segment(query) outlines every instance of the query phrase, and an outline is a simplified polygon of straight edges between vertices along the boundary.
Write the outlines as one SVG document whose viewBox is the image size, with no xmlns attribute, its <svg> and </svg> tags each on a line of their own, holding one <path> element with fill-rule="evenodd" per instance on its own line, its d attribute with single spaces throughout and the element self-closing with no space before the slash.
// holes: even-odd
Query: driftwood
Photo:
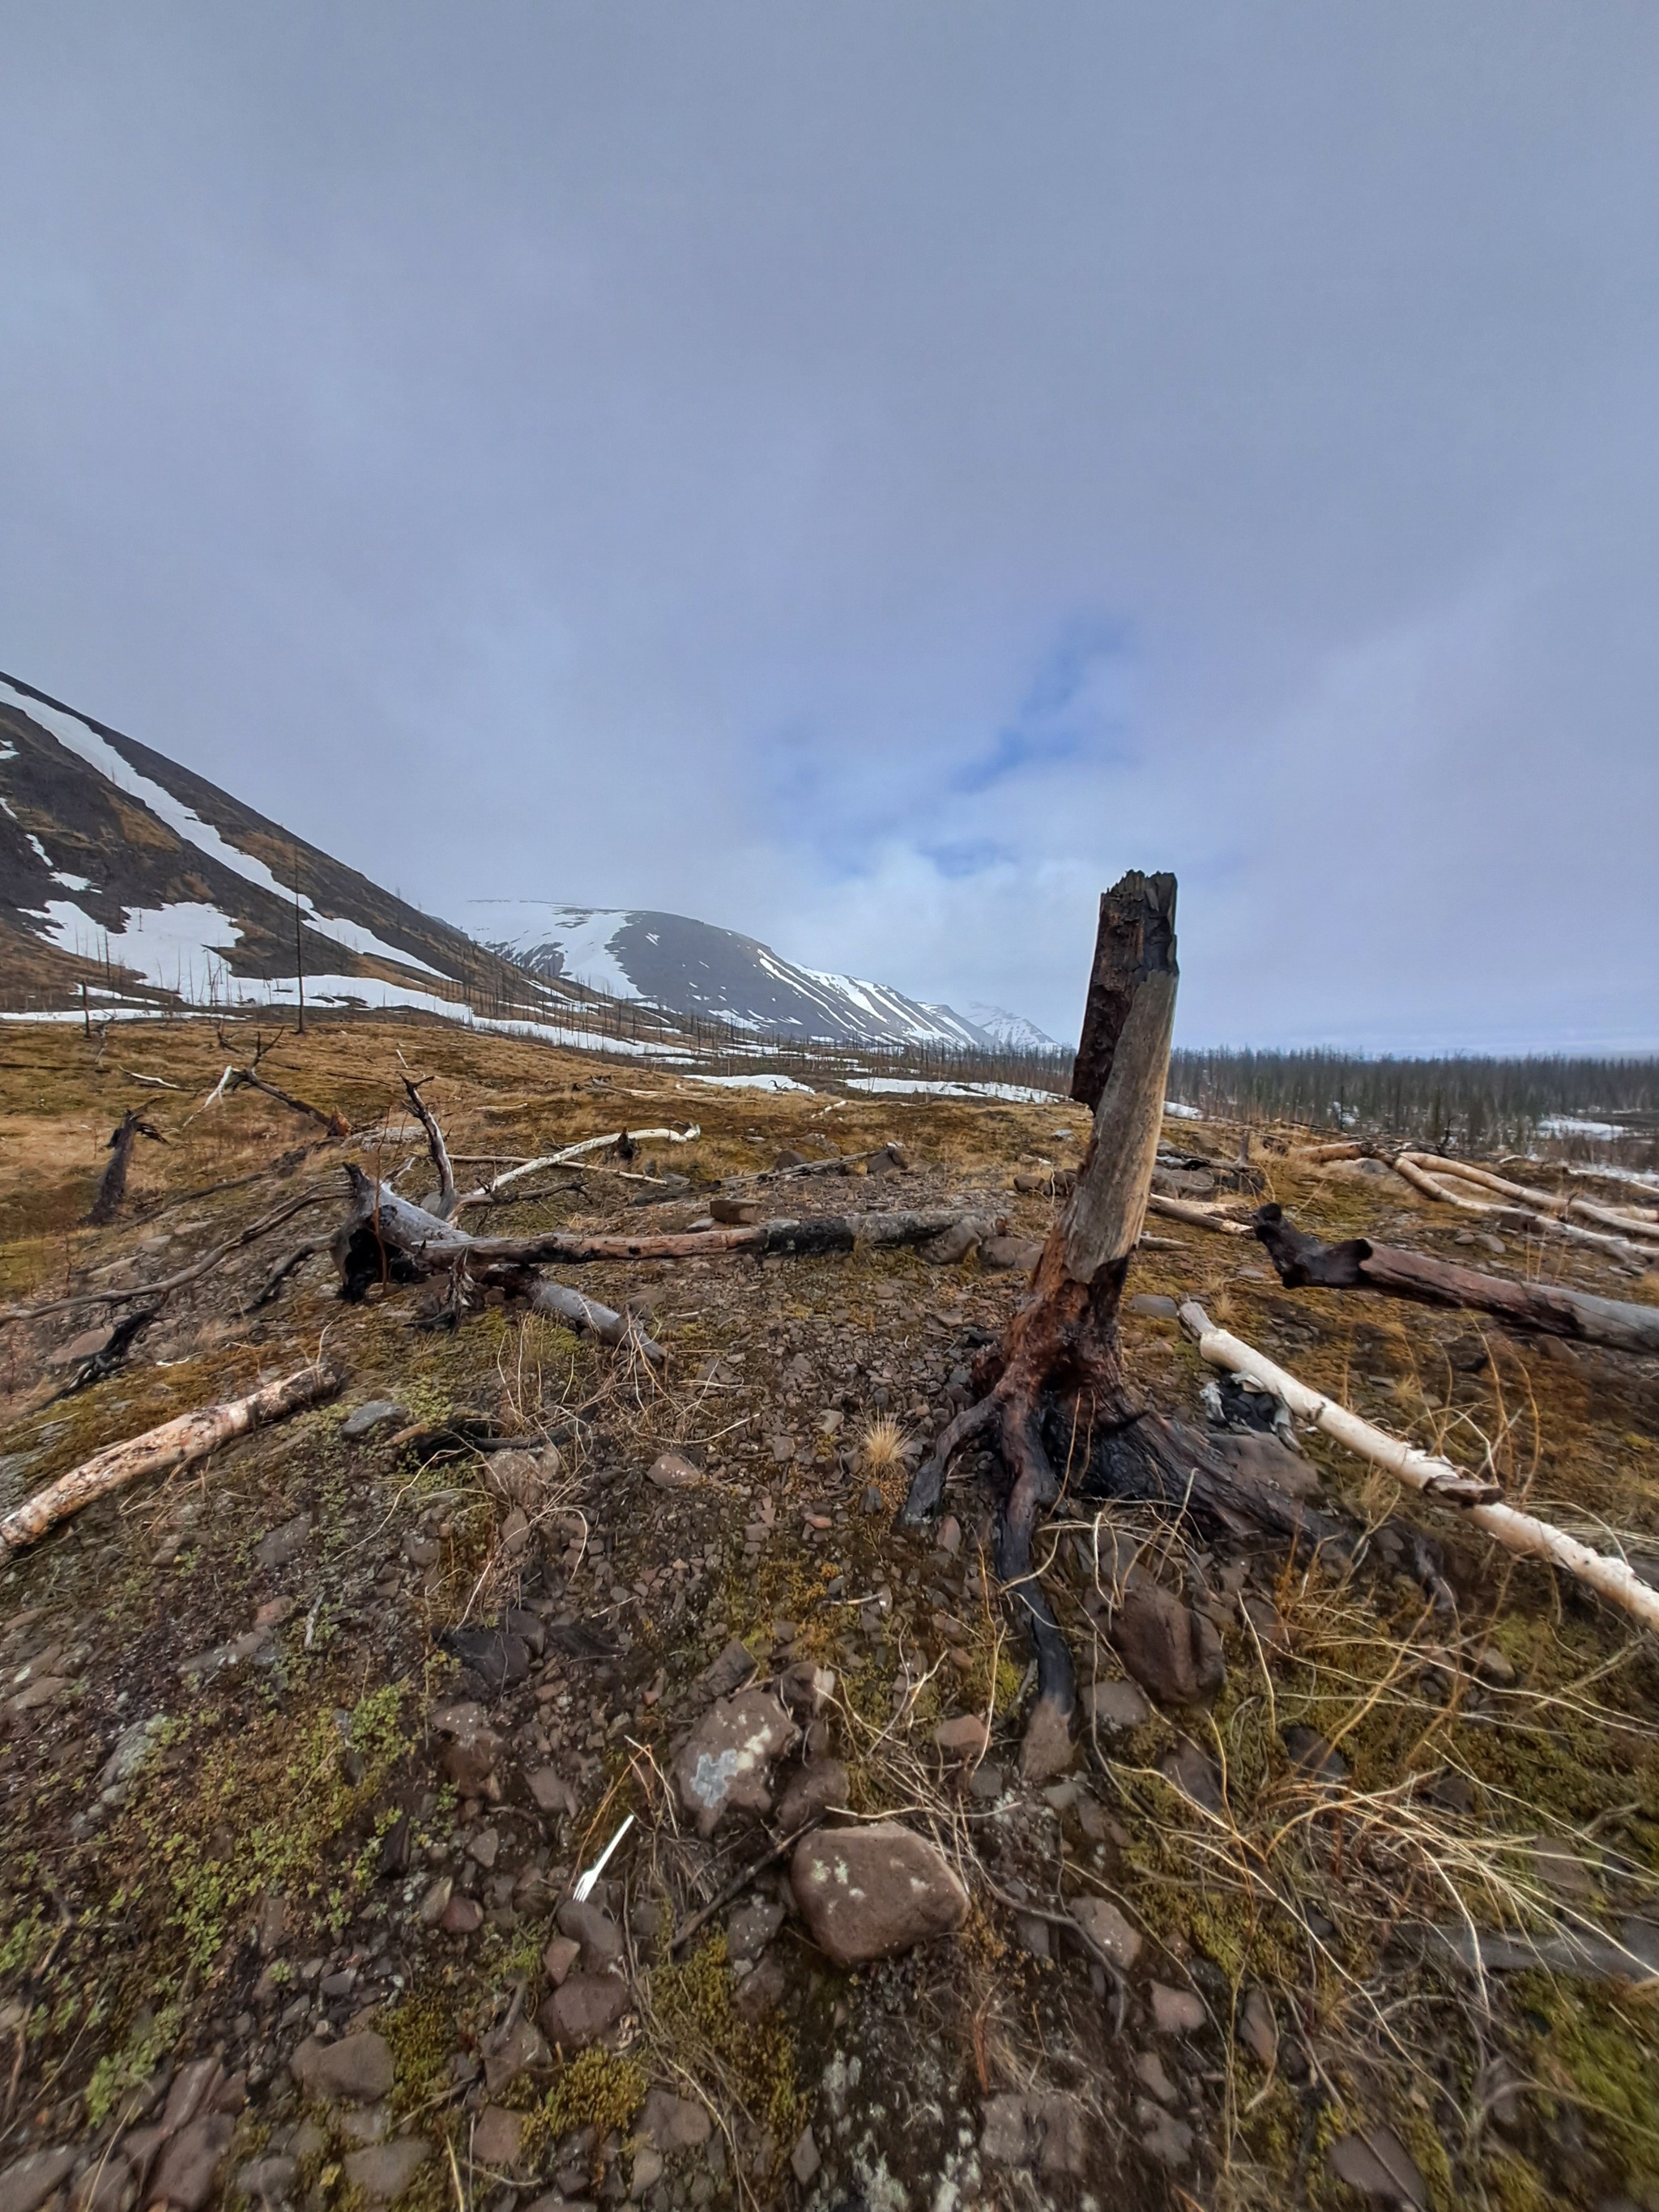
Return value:
<svg viewBox="0 0 1659 2212">
<path fill-rule="evenodd" d="M 1659 1216 L 1611 1207 L 1568 1194 L 1559 1195 L 1519 1184 L 1476 1164 L 1414 1152 L 1401 1152 L 1399 1159 L 1442 1176 L 1449 1176 L 1514 1200 L 1528 1208 L 1565 1218 L 1575 1214 L 1639 1237 L 1659 1238 Z"/>
<path fill-rule="evenodd" d="M 1255 1231 L 1285 1286 L 1370 1291 L 1423 1304 L 1486 1312 L 1513 1328 L 1636 1352 L 1659 1352 L 1659 1307 L 1618 1301 L 1564 1287 L 1516 1281 L 1359 1238 L 1329 1246 L 1292 1225 L 1277 1206 L 1268 1206 L 1255 1215 Z"/>
<path fill-rule="evenodd" d="M 1280 1400 L 1294 1415 L 1313 1421 L 1342 1443 L 1425 1496 L 1462 1509 L 1468 1520 L 1510 1552 L 1559 1567 L 1651 1629 L 1659 1629 L 1659 1591 L 1641 1579 L 1624 1559 L 1597 1553 L 1533 1516 L 1518 1511 L 1498 1500 L 1497 1486 L 1468 1475 L 1446 1462 L 1407 1445 L 1312 1389 L 1243 1340 L 1212 1327 L 1201 1307 L 1190 1301 L 1181 1309 L 1181 1322 L 1206 1361 L 1251 1379 Z"/>
<path fill-rule="evenodd" d="M 1540 1212 L 1533 1208 L 1492 1199 L 1473 1197 L 1449 1187 L 1442 1176 L 1452 1172 L 1449 1164 L 1436 1158 L 1431 1163 L 1442 1174 L 1432 1176 L 1419 1158 L 1402 1153 L 1389 1162 L 1396 1173 L 1425 1196 L 1482 1216 L 1519 1232 L 1549 1235 L 1607 1252 L 1628 1262 L 1645 1267 L 1656 1255 L 1627 1238 L 1588 1229 L 1562 1218 L 1559 1212 Z"/>
<path fill-rule="evenodd" d="M 21 1550 L 94 1500 L 141 1477 L 169 1473 L 197 1462 L 234 1437 L 330 1397 L 343 1386 L 343 1371 L 321 1361 L 236 1400 L 185 1414 L 126 1442 L 111 1446 L 41 1490 L 0 1521 L 0 1557 Z"/>
<path fill-rule="evenodd" d="M 105 1226 L 113 1219 L 124 1197 L 133 1144 L 138 1136 L 163 1144 L 166 1140 L 161 1132 L 133 1109 L 128 1109 L 108 1140 L 107 1147 L 112 1156 L 86 1219 L 88 1226 Z"/>
<path fill-rule="evenodd" d="M 1076 1692 L 1070 1652 L 1047 1596 L 1031 1569 L 1032 1540 L 1037 1520 L 1066 1486 L 1085 1496 L 1157 1503 L 1176 1513 L 1195 1509 L 1236 1529 L 1264 1528 L 1285 1537 L 1322 1533 L 1318 1517 L 1290 1498 L 1239 1480 L 1200 1437 L 1146 1409 L 1131 1393 L 1123 1367 L 1116 1318 L 1129 1261 L 1143 1228 L 1161 1127 L 1176 986 L 1174 878 L 1130 873 L 1104 896 L 1072 1095 L 1095 1108 L 1094 1130 L 1073 1188 L 1051 1229 L 1033 1279 L 1033 1294 L 996 1346 L 981 1353 L 973 1373 L 980 1396 L 944 1430 L 915 1476 L 901 1518 L 913 1528 L 937 1510 L 952 1460 L 971 1443 L 995 1455 L 1008 1482 L 995 1543 L 995 1571 L 1031 1635 L 1038 1665 L 1038 1692 L 1022 1759 L 1028 1776 L 1037 1777 L 1066 1764 Z M 1222 1224 L 1198 1209 L 1180 1208 L 1175 1218 Z"/>
</svg>

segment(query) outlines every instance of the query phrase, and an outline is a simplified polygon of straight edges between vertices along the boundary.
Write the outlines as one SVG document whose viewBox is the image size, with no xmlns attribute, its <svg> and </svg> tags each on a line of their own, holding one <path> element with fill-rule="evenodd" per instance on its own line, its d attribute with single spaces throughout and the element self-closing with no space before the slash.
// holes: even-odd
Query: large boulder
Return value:
<svg viewBox="0 0 1659 2212">
<path fill-rule="evenodd" d="M 799 1844 L 791 1863 L 791 1888 L 813 1939 L 834 1964 L 844 1968 L 902 1954 L 920 1942 L 952 1931 L 961 1925 L 969 1911 L 968 1893 L 948 1862 L 934 1845 L 899 1825 L 883 1822 L 865 1827 L 815 1831 Z"/>
<path fill-rule="evenodd" d="M 1113 1620 L 1109 1635 L 1127 1669 L 1159 1703 L 1191 1706 L 1205 1704 L 1220 1689 L 1226 1675 L 1220 1637 L 1212 1622 L 1178 1597 L 1144 1579 L 1131 1586 Z"/>
<path fill-rule="evenodd" d="M 729 1810 L 735 1808 L 763 1816 L 771 1810 L 770 1771 L 773 1762 L 795 1742 L 800 1731 L 774 1692 L 755 1687 L 733 1697 L 718 1699 L 700 1722 L 674 1761 L 673 1778 L 684 1808 L 696 1821 L 699 1835 L 708 1838 Z"/>
</svg>

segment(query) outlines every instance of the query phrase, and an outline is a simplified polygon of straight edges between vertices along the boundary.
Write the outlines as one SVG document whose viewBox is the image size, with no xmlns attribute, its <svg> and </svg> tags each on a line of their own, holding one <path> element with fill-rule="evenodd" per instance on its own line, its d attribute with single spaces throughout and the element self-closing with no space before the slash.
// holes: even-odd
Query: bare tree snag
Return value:
<svg viewBox="0 0 1659 2212">
<path fill-rule="evenodd" d="M 1038 1663 L 1038 1693 L 1022 1758 L 1028 1777 L 1052 1771 L 1066 1763 L 1076 1688 L 1067 1643 L 1031 1565 L 1033 1530 L 1063 1486 L 1086 1496 L 1156 1503 L 1176 1513 L 1195 1510 L 1237 1530 L 1267 1529 L 1283 1538 L 1328 1531 L 1304 1507 L 1239 1480 L 1195 1434 L 1146 1410 L 1129 1391 L 1121 1357 L 1116 1317 L 1128 1263 L 1142 1230 L 1161 1125 L 1176 987 L 1174 878 L 1130 872 L 1104 896 L 1072 1095 L 1095 1107 L 1094 1129 L 1073 1192 L 1050 1232 L 1033 1279 L 1033 1296 L 975 1369 L 980 1399 L 951 1422 L 915 1476 L 901 1520 L 914 1528 L 938 1510 L 952 1460 L 971 1442 L 994 1455 L 1007 1484 L 995 1546 L 995 1570 L 1031 1636 Z"/>
<path fill-rule="evenodd" d="M 430 1158 L 439 1178 L 439 1188 L 428 1202 L 427 1209 L 442 1221 L 449 1219 L 456 1210 L 458 1195 L 452 1162 L 440 1124 L 422 1099 L 416 1080 L 404 1074 L 404 1087 L 410 1106 L 426 1132 Z"/>
<path fill-rule="evenodd" d="M 1469 1521 L 1512 1553 L 1558 1566 L 1651 1629 L 1659 1630 L 1659 1590 L 1640 1578 L 1625 1560 L 1595 1552 L 1545 1522 L 1500 1503 L 1496 1485 L 1469 1476 L 1449 1463 L 1406 1444 L 1312 1389 L 1241 1340 L 1212 1328 L 1201 1307 L 1190 1301 L 1181 1308 L 1181 1322 L 1206 1361 L 1250 1378 L 1275 1395 L 1296 1415 L 1313 1421 L 1340 1442 L 1425 1496 L 1462 1509 Z"/>
<path fill-rule="evenodd" d="M 135 1109 L 128 1109 L 109 1139 L 107 1147 L 112 1155 L 87 1218 L 87 1225 L 106 1226 L 114 1218 L 124 1197 L 133 1145 L 138 1135 L 159 1143 L 166 1141 L 160 1132 Z"/>
<path fill-rule="evenodd" d="M 197 1462 L 233 1438 L 330 1397 L 342 1387 L 344 1374 L 331 1364 L 319 1361 L 240 1399 L 191 1413 L 101 1452 L 40 1491 L 0 1521 L 0 1557 L 21 1550 L 99 1498 L 141 1477 L 169 1473 Z"/>
<path fill-rule="evenodd" d="M 1659 1307 L 1613 1300 L 1559 1286 L 1519 1282 L 1359 1238 L 1329 1246 L 1293 1226 L 1278 1206 L 1267 1206 L 1255 1216 L 1255 1230 L 1285 1286 L 1370 1291 L 1428 1304 L 1485 1312 L 1524 1332 L 1547 1334 L 1628 1352 L 1659 1353 Z"/>
</svg>

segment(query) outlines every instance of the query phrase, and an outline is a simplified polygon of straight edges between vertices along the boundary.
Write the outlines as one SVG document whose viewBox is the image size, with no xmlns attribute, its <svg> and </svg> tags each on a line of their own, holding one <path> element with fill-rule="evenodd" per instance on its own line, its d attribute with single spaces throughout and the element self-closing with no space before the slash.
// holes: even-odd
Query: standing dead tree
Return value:
<svg viewBox="0 0 1659 2212">
<path fill-rule="evenodd" d="M 1116 1320 L 1126 1276 L 1146 1216 L 1163 1114 L 1177 981 L 1174 877 L 1130 872 L 1104 896 L 1072 1094 L 1095 1110 L 1094 1129 L 1073 1189 L 1048 1235 L 1027 1301 L 997 1345 L 981 1352 L 973 1374 L 978 1398 L 945 1429 L 915 1476 L 901 1520 L 915 1528 L 938 1510 L 952 1461 L 970 1443 L 992 1455 L 1006 1479 L 994 1556 L 997 1573 L 1031 1635 L 1038 1666 L 1038 1698 L 1028 1726 L 1023 1764 L 1030 1776 L 1065 1765 L 1077 1692 L 1068 1645 L 1031 1563 L 1037 1521 L 1064 1490 L 1208 1516 L 1237 1531 L 1255 1528 L 1284 1537 L 1328 1533 L 1319 1517 L 1289 1498 L 1240 1480 L 1197 1434 L 1149 1410 L 1133 1395 L 1125 1372 Z"/>
<path fill-rule="evenodd" d="M 112 1155 L 87 1218 L 88 1226 L 105 1226 L 113 1219 L 124 1198 L 134 1141 L 140 1136 L 161 1144 L 166 1141 L 161 1132 L 133 1109 L 127 1109 L 106 1144 Z"/>
</svg>

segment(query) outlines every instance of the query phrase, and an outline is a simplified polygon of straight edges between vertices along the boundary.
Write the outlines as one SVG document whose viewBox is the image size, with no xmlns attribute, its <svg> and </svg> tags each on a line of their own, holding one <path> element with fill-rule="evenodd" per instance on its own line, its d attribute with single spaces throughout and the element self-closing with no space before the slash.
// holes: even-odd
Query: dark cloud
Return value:
<svg viewBox="0 0 1659 2212">
<path fill-rule="evenodd" d="M 161 746 L 443 914 L 495 894 L 680 908 L 927 995 L 1006 1001 L 1061 1032 L 1073 1025 L 1097 889 L 1130 863 L 1181 870 L 1187 1037 L 1451 1045 L 1659 1043 L 1654 824 L 1659 818 L 1659 455 L 1651 401 L 1659 365 L 1659 16 L 1633 6 L 1121 7 L 536 4 L 216 5 L 3 9 L 9 112 L 0 161 L 0 664 Z"/>
</svg>

